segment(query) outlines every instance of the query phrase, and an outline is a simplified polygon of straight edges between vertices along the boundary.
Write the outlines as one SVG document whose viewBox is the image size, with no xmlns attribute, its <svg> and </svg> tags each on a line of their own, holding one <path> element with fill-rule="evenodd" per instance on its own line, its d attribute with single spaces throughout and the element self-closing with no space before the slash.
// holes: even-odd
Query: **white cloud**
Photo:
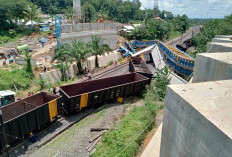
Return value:
<svg viewBox="0 0 232 157">
<path fill-rule="evenodd" d="M 184 0 L 159 0 L 159 8 L 162 10 L 170 11 L 174 13 L 175 15 L 180 14 L 187 14 L 189 17 L 194 18 L 208 18 L 206 17 L 213 18 L 220 18 L 226 16 L 224 15 L 232 14 L 232 0 Z M 150 9 L 154 7 L 154 0 L 140 0 L 142 4 L 142 8 L 150 8 Z"/>
</svg>

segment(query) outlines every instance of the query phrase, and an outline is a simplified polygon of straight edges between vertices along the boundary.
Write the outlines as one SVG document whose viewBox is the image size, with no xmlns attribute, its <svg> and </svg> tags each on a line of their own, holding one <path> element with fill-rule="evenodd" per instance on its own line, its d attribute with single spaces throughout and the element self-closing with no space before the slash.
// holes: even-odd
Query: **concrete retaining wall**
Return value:
<svg viewBox="0 0 232 157">
<path fill-rule="evenodd" d="M 116 30 L 117 24 L 115 23 L 82 23 L 78 24 L 73 24 L 75 25 L 69 24 L 63 24 L 62 27 L 62 33 L 67 33 L 78 32 L 87 31 L 104 30 Z"/>
<path fill-rule="evenodd" d="M 193 75 L 193 83 L 201 82 L 212 81 L 225 80 L 232 79 L 232 53 L 203 53 L 201 54 L 197 54 Z"/>
<path fill-rule="evenodd" d="M 40 73 L 40 78 L 46 81 L 47 82 L 55 83 L 56 81 L 60 81 L 62 76 L 61 72 L 59 71 L 61 70 L 56 69 L 54 70 L 48 71 L 44 73 Z M 66 71 L 66 75 L 68 76 L 75 77 L 78 71 L 77 68 L 76 64 L 72 64 L 74 65 L 71 65 L 68 71 Z"/>
<path fill-rule="evenodd" d="M 87 42 L 91 41 L 91 36 L 101 36 L 104 40 L 105 38 L 104 43 L 108 44 L 112 50 L 118 49 L 117 48 L 117 32 L 115 31 L 109 30 L 106 30 L 102 31 L 95 31 L 83 32 L 75 33 L 65 34 L 61 34 L 61 41 L 62 45 L 64 43 L 71 44 L 71 41 L 74 39 L 79 40 L 83 40 L 81 41 Z"/>
<path fill-rule="evenodd" d="M 170 86 L 167 89 L 165 104 L 162 134 L 160 157 L 231 157 L 232 151 L 232 118 L 231 114 L 232 110 L 231 99 L 232 80 L 228 81 L 219 81 L 218 84 L 214 82 L 209 82 L 194 84 Z"/>
<path fill-rule="evenodd" d="M 232 52 L 232 43 L 218 42 L 209 42 L 207 45 L 207 53 L 222 52 Z"/>
<path fill-rule="evenodd" d="M 121 57 L 119 53 L 116 52 L 118 51 L 113 51 L 115 52 L 108 54 L 103 55 L 105 56 L 100 56 L 98 57 L 99 61 L 99 65 L 100 67 L 107 66 L 107 65 L 110 61 L 114 61 L 112 62 L 116 61 Z M 90 68 L 93 69 L 95 68 L 95 57 L 93 56 L 89 58 L 88 59 L 90 67 L 86 65 L 88 64 L 86 63 L 85 62 L 85 66 Z"/>
<path fill-rule="evenodd" d="M 55 83 L 56 81 L 60 81 L 62 76 L 61 72 L 58 70 L 51 70 L 53 71 L 48 71 L 44 73 L 40 73 L 40 78 L 48 82 Z M 117 61 L 120 56 L 117 52 L 117 51 L 112 52 L 114 53 L 107 54 L 104 56 L 100 56 L 98 57 L 99 61 L 99 65 L 100 67 L 107 66 L 107 64 L 111 61 Z M 93 56 L 91 57 L 89 57 L 87 62 L 84 63 L 83 68 L 86 67 L 92 69 L 96 68 L 95 67 L 95 57 Z M 69 73 L 71 77 L 75 77 L 78 72 L 77 66 L 74 64 L 68 69 L 70 70 L 66 72 L 67 76 L 68 76 Z"/>
<path fill-rule="evenodd" d="M 15 61 L 16 64 L 21 65 L 26 65 L 27 63 L 25 59 L 21 58 L 16 58 Z M 32 59 L 31 60 L 31 64 L 34 68 L 36 65 L 36 60 Z"/>
<path fill-rule="evenodd" d="M 223 43 L 231 43 L 232 45 L 232 40 L 229 38 L 215 38 L 211 41 L 214 42 L 215 42 L 218 43 L 216 42 Z"/>
</svg>

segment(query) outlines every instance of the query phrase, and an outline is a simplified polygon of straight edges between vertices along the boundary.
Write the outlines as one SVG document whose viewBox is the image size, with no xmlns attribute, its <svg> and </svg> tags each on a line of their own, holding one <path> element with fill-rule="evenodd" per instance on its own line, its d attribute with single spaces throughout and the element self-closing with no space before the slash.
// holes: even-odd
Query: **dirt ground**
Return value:
<svg viewBox="0 0 232 157">
<path fill-rule="evenodd" d="M 90 138 L 95 136 L 100 132 L 90 132 L 90 128 L 101 127 L 108 127 L 112 128 L 113 127 L 117 128 L 118 123 L 119 123 L 121 118 L 125 115 L 134 107 L 143 105 L 143 101 L 138 98 L 128 98 L 123 105 L 118 103 L 109 104 L 105 105 L 78 123 L 77 123 L 63 133 L 58 136 L 50 142 L 43 146 L 39 149 L 31 151 L 26 152 L 26 154 L 21 156 L 40 157 L 49 156 L 64 157 L 62 156 L 69 157 L 88 157 L 95 149 L 89 152 L 86 149 L 89 144 Z"/>
</svg>

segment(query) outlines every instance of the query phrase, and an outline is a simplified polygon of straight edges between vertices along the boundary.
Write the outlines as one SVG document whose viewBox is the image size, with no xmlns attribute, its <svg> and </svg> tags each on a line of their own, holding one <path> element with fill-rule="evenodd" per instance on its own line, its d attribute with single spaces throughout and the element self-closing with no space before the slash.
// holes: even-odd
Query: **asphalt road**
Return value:
<svg viewBox="0 0 232 157">
<path fill-rule="evenodd" d="M 195 36 L 200 33 L 200 26 L 195 26 L 191 28 L 189 29 L 191 30 L 189 30 L 184 34 L 180 37 L 175 39 L 174 40 L 169 42 L 168 44 L 169 44 L 174 47 L 176 47 L 176 45 L 180 42 L 182 42 L 186 40 L 191 39 L 193 35 Z"/>
</svg>

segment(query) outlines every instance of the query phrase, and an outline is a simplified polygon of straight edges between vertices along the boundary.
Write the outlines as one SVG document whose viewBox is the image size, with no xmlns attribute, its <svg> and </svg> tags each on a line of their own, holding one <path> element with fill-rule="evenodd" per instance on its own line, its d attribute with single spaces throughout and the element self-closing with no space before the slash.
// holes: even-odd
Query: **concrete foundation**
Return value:
<svg viewBox="0 0 232 157">
<path fill-rule="evenodd" d="M 65 43 L 70 44 L 73 39 L 80 40 L 87 42 L 91 41 L 91 36 L 101 36 L 104 40 L 105 38 L 104 42 L 109 45 L 112 50 L 118 49 L 117 48 L 117 32 L 112 30 L 104 30 L 100 31 L 90 31 L 86 32 L 72 33 L 65 33 L 61 34 L 61 44 Z"/>
<path fill-rule="evenodd" d="M 232 38 L 232 35 L 216 35 L 215 38 Z"/>
<path fill-rule="evenodd" d="M 217 42 L 222 43 L 231 43 L 232 45 L 232 40 L 229 38 L 214 38 L 212 42 L 216 42 L 217 44 Z"/>
<path fill-rule="evenodd" d="M 232 52 L 232 43 L 218 42 L 209 42 L 207 46 L 207 51 L 208 53 L 221 52 Z"/>
<path fill-rule="evenodd" d="M 48 71 L 44 73 L 40 73 L 40 78 L 46 81 L 47 82 L 55 83 L 57 81 L 61 80 L 62 75 L 60 71 L 58 70 L 51 70 L 53 71 Z M 117 61 L 120 57 L 119 53 L 116 51 L 113 52 L 108 54 L 105 54 L 105 56 L 98 56 L 99 64 L 100 67 L 107 66 L 108 63 L 112 61 Z M 83 68 L 85 67 L 93 70 L 95 67 L 95 58 L 96 57 L 92 56 L 87 59 L 87 61 L 83 64 Z M 77 66 L 74 63 L 69 69 L 66 73 L 68 77 L 68 73 L 71 77 L 75 77 L 78 72 Z"/>
<path fill-rule="evenodd" d="M 44 73 L 40 73 L 40 78 L 46 81 L 46 82 L 55 83 L 56 81 L 60 81 L 62 76 L 62 73 L 57 69 L 55 70 L 48 71 Z M 78 71 L 77 68 L 76 64 L 72 64 L 69 69 L 70 70 L 66 71 L 66 75 L 71 77 L 75 77 Z"/>
<path fill-rule="evenodd" d="M 232 79 L 232 53 L 203 53 L 201 54 L 197 54 L 194 70 L 193 77 L 193 83 L 210 81 L 227 80 Z"/>
<path fill-rule="evenodd" d="M 207 51 L 208 53 L 221 52 L 232 52 L 232 36 L 218 35 L 216 35 L 214 39 L 213 39 L 211 43 L 210 41 L 207 45 Z"/>
<path fill-rule="evenodd" d="M 212 82 L 208 82 L 184 85 L 168 86 L 167 93 L 165 101 L 164 118 L 163 124 L 161 146 L 160 157 L 231 157 L 232 153 L 232 104 L 232 83 L 231 79 L 226 81 Z"/>
<path fill-rule="evenodd" d="M 89 31 L 106 30 L 115 30 L 115 32 L 118 24 L 114 23 L 80 23 L 78 24 L 63 24 L 62 27 L 62 33 L 69 33 L 76 32 Z"/>
<path fill-rule="evenodd" d="M 73 25 L 69 24 L 65 25 L 60 26 L 62 27 L 62 33 L 72 33 L 73 31 Z M 74 28 L 75 28 L 75 27 L 74 26 Z"/>
<path fill-rule="evenodd" d="M 79 32 L 83 31 L 83 24 L 77 24 L 79 25 L 75 25 L 74 28 L 74 32 Z"/>
</svg>

